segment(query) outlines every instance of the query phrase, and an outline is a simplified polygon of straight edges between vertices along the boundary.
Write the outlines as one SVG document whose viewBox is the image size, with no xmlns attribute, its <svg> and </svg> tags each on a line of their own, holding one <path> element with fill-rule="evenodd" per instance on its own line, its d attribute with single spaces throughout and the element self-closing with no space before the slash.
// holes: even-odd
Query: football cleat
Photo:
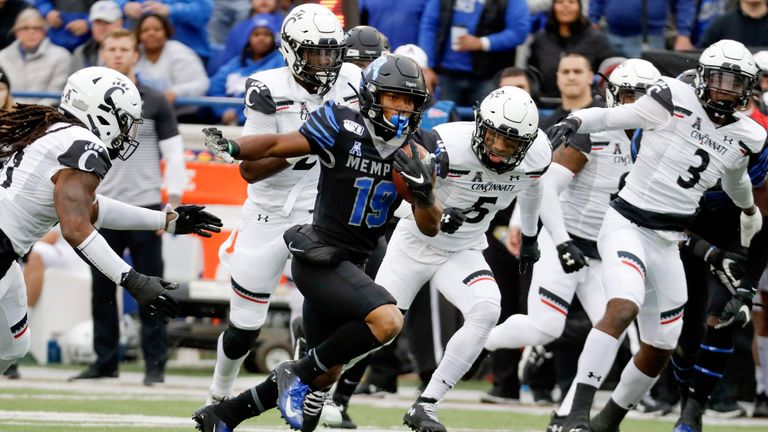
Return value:
<svg viewBox="0 0 768 432">
<path fill-rule="evenodd" d="M 553 411 L 551 415 L 550 421 L 546 428 L 546 432 L 564 432 L 563 427 L 568 416 L 559 416 L 556 411 Z"/>
<path fill-rule="evenodd" d="M 436 407 L 436 403 L 422 402 L 416 401 L 409 409 L 404 416 L 403 419 L 404 424 L 406 425 L 414 431 L 421 432 L 447 432 L 447 430 L 437 418 Z"/>
<path fill-rule="evenodd" d="M 686 402 L 681 413 L 681 415 L 676 424 L 672 432 L 701 432 L 703 427 L 702 422 L 702 417 L 704 410 L 704 408 L 700 402 L 690 397 Z"/>
<path fill-rule="evenodd" d="M 592 432 L 590 425 L 589 420 L 585 418 L 573 418 L 575 419 L 566 420 L 561 431 L 566 432 Z"/>
<path fill-rule="evenodd" d="M 207 405 L 196 411 L 193 416 L 193 419 L 196 423 L 196 429 L 202 432 L 230 432 L 234 431 L 215 414 L 215 405 Z"/>
<path fill-rule="evenodd" d="M 274 371 L 276 381 L 278 388 L 278 396 L 277 405 L 282 417 L 291 428 L 295 430 L 302 430 L 303 426 L 303 418 L 304 402 L 305 398 L 310 391 L 309 386 L 303 383 L 292 368 L 293 361 L 281 363 Z"/>
</svg>

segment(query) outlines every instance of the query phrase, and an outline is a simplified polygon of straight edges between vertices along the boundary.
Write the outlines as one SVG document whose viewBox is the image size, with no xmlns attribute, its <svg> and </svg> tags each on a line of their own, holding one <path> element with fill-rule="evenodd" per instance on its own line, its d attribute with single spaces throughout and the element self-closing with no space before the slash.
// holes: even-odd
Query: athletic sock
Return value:
<svg viewBox="0 0 768 432">
<path fill-rule="evenodd" d="M 247 353 L 241 357 L 236 359 L 229 358 L 224 351 L 223 344 L 224 332 L 218 338 L 216 361 L 213 378 L 212 394 L 219 396 L 228 396 L 232 394 L 235 381 L 241 366 L 248 354 Z"/>
<path fill-rule="evenodd" d="M 331 336 L 309 352 L 304 358 L 300 359 L 294 368 L 302 382 L 309 384 L 317 377 L 333 367 L 345 364 L 356 357 L 361 356 L 382 345 L 373 334 L 367 324 L 363 321 L 351 321 L 338 328 Z"/>
<path fill-rule="evenodd" d="M 246 419 L 257 416 L 264 412 L 277 406 L 278 389 L 273 372 L 263 382 L 256 386 L 243 392 L 236 397 L 222 402 L 215 406 L 214 410 L 217 416 L 231 428 L 235 428 Z"/>
<path fill-rule="evenodd" d="M 727 365 L 729 359 L 734 350 L 733 345 L 734 334 L 733 329 L 728 328 L 716 329 L 713 327 L 707 327 L 706 333 L 696 357 L 695 370 L 689 396 L 697 400 L 703 405 L 705 405 L 714 388 L 722 377 Z"/>
<path fill-rule="evenodd" d="M 358 362 L 351 368 L 345 371 L 341 376 L 336 385 L 333 395 L 333 401 L 338 405 L 347 405 L 351 397 L 361 380 L 370 361 L 370 356 L 367 356 Z"/>
<path fill-rule="evenodd" d="M 612 365 L 619 347 L 619 340 L 593 327 L 586 340 L 578 364 L 578 371 L 574 382 L 577 386 L 571 408 L 569 417 L 589 418 L 589 413 L 595 393 L 606 377 Z"/>
<path fill-rule="evenodd" d="M 634 359 L 631 359 L 622 372 L 619 382 L 612 395 L 611 399 L 621 408 L 627 411 L 635 407 L 636 405 L 651 388 L 659 377 L 650 377 L 638 369 L 635 363 Z"/>
</svg>

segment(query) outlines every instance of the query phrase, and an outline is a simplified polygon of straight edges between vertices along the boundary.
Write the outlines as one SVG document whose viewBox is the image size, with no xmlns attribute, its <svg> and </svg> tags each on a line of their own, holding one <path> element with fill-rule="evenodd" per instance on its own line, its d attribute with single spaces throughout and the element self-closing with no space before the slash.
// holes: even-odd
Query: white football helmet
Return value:
<svg viewBox="0 0 768 432">
<path fill-rule="evenodd" d="M 752 56 L 757 66 L 763 74 L 764 73 L 768 72 L 768 51 L 759 51 Z"/>
<path fill-rule="evenodd" d="M 69 77 L 62 94 L 59 110 L 78 119 L 100 139 L 109 151 L 111 157 L 118 157 L 124 160 L 131 156 L 138 145 L 136 138 L 139 125 L 143 122 L 141 113 L 142 107 L 141 97 L 137 88 L 129 78 L 117 71 L 103 67 L 89 67 L 77 71 Z"/>
<path fill-rule="evenodd" d="M 497 172 L 501 173 L 512 170 L 520 164 L 537 136 L 538 131 L 539 117 L 537 107 L 528 93 L 517 87 L 505 86 L 491 92 L 482 102 L 479 107 L 475 106 L 474 110 L 475 118 L 475 129 L 472 139 L 472 147 L 480 161 L 487 167 Z M 503 147 L 497 145 L 498 138 L 503 139 Z M 489 137 L 493 138 L 494 142 L 485 142 Z"/>
<path fill-rule="evenodd" d="M 634 93 L 634 100 L 645 94 L 647 88 L 657 82 L 661 77 L 660 73 L 650 62 L 640 59 L 628 59 L 615 68 L 611 73 L 608 79 L 606 90 L 606 98 L 607 106 L 611 107 L 621 105 L 626 93 L 630 92 Z"/>
<path fill-rule="evenodd" d="M 723 39 L 707 47 L 701 54 L 694 83 L 697 95 L 705 107 L 721 115 L 727 115 L 746 107 L 751 92 L 756 82 L 759 70 L 751 53 L 742 43 L 733 40 Z"/>
<path fill-rule="evenodd" d="M 327 93 L 336 81 L 343 62 L 346 46 L 345 34 L 336 16 L 327 8 L 318 4 L 308 3 L 295 7 L 285 18 L 282 25 L 280 50 L 284 57 L 288 67 L 296 79 L 307 84 L 319 94 L 323 95 Z"/>
</svg>

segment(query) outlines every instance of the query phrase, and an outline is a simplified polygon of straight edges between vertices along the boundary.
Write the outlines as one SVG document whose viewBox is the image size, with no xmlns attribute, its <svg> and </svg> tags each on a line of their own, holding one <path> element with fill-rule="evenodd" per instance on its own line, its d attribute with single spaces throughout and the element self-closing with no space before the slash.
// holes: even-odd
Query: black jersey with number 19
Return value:
<svg viewBox="0 0 768 432">
<path fill-rule="evenodd" d="M 375 136 L 366 124 L 364 116 L 357 111 L 329 102 L 313 112 L 299 131 L 310 144 L 312 153 L 317 155 L 322 163 L 313 222 L 315 230 L 327 244 L 346 249 L 353 257 L 352 261 L 362 261 L 368 257 L 375 247 L 380 236 L 384 233 L 386 222 L 390 220 L 401 202 L 392 180 L 394 152 L 403 143 L 402 139 L 386 142 Z M 431 151 L 436 147 L 436 134 L 419 129 L 409 137 Z"/>
</svg>

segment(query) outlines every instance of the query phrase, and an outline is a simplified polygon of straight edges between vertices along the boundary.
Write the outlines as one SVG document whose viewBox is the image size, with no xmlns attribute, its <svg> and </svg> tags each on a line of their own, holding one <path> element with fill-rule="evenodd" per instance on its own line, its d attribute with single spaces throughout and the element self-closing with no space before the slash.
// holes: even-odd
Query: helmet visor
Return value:
<svg viewBox="0 0 768 432">
<path fill-rule="evenodd" d="M 740 96 L 746 91 L 748 86 L 747 79 L 744 75 L 735 72 L 713 69 L 705 70 L 704 78 L 710 91 L 725 95 L 729 95 Z"/>
<path fill-rule="evenodd" d="M 646 94 L 646 89 L 637 87 L 619 87 L 616 93 L 616 99 L 618 104 L 629 104 L 633 103 L 637 100 L 642 96 Z"/>
<path fill-rule="evenodd" d="M 483 149 L 487 157 L 493 162 L 497 163 L 510 164 L 516 161 L 516 158 L 520 150 L 527 147 L 531 140 L 525 139 L 518 136 L 513 136 L 488 127 L 482 127 L 482 134 Z"/>
<path fill-rule="evenodd" d="M 305 63 L 306 67 L 313 70 L 321 70 L 338 67 L 343 62 L 343 47 L 328 48 L 312 47 L 301 47 L 298 51 L 299 55 Z"/>
</svg>

